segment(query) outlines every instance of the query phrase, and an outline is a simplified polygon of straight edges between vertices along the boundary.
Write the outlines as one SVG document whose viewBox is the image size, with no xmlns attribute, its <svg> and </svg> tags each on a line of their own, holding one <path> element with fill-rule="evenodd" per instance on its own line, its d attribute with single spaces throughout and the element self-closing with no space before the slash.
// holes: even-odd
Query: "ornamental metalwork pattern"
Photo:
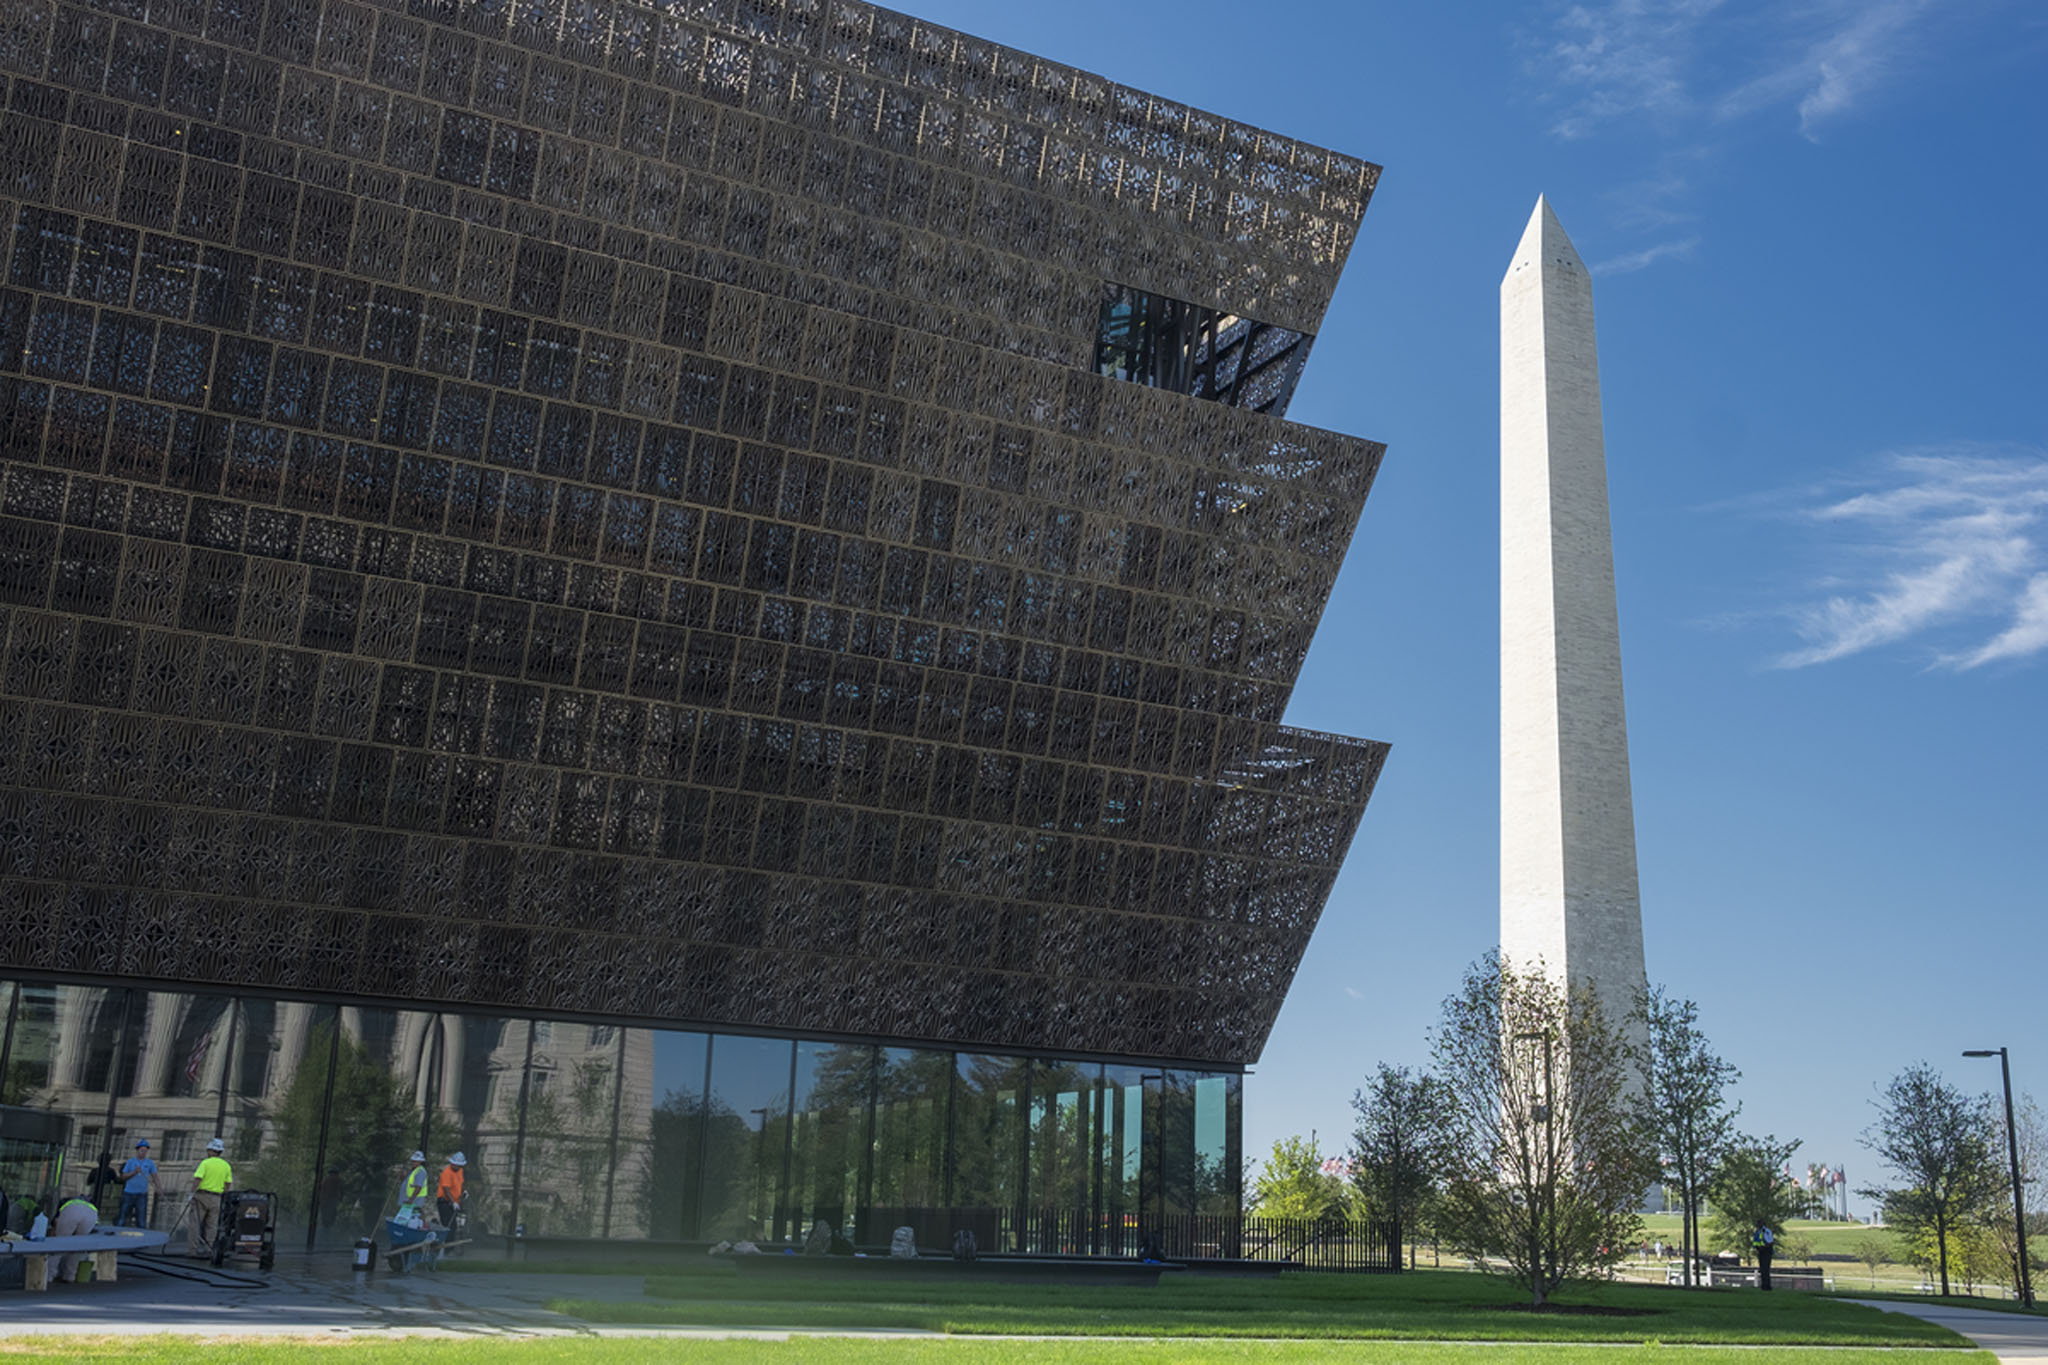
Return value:
<svg viewBox="0 0 2048 1365">
<path fill-rule="evenodd" d="M 814 0 L 675 0 L 660 9 L 587 0 L 170 0 L 160 5 L 9 0 L 0 25 L 0 964 L 53 973 L 1232 1064 L 1255 1059 L 1371 791 L 1385 747 L 1278 724 L 1383 448 L 1279 419 L 1378 169 L 871 6 Z M 1099 372 L 1109 289 L 1206 330 L 1134 383 Z"/>
</svg>

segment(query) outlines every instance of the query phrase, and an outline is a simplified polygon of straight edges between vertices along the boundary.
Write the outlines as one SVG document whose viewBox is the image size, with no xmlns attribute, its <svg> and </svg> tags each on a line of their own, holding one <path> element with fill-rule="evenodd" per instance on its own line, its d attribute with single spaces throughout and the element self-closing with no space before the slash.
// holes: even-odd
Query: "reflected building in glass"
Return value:
<svg viewBox="0 0 2048 1365">
<path fill-rule="evenodd" d="M 1289 693 L 1380 460 L 1380 445 L 1288 423 L 1284 413 L 1377 178 L 1377 167 L 852 0 L 181 1 L 149 9 L 43 0 L 0 10 L 0 1100 L 70 1115 L 74 1172 L 149 1136 L 175 1188 L 212 1135 L 311 1239 L 373 1230 L 409 1150 L 466 1151 L 480 1226 L 564 1238 L 787 1238 L 825 1220 L 874 1242 L 906 1223 L 934 1244 L 969 1226 L 985 1248 L 1131 1251 L 1142 1229 L 1238 1208 L 1241 1070 L 1257 1058 L 1378 774 L 1384 746 L 1282 726 Z"/>
</svg>

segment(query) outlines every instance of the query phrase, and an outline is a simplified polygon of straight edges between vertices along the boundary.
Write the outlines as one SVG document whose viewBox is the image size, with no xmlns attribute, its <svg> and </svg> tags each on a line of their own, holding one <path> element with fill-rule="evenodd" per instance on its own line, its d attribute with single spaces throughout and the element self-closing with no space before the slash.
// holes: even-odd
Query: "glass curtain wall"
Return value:
<svg viewBox="0 0 2048 1365">
<path fill-rule="evenodd" d="M 1027 1134 L 1025 1116 L 1030 1081 L 1028 1061 L 1003 1055 L 961 1053 L 956 1055 L 953 1137 L 953 1185 L 950 1205 L 958 1225 L 974 1229 L 981 1250 L 1019 1251 L 1024 1212 L 1029 1200 L 1024 1156 Z"/>
<path fill-rule="evenodd" d="M 712 1038 L 710 1100 L 704 1128 L 703 1217 L 699 1235 L 708 1240 L 780 1240 L 787 1207 L 782 1197 L 790 1154 L 789 1107 L 795 1046 L 788 1040 L 718 1035 Z"/>
<path fill-rule="evenodd" d="M 947 1185 L 946 1155 L 953 1118 L 952 1108 L 956 1073 L 953 1053 L 914 1049 L 880 1048 L 871 1138 L 867 1144 L 873 1171 L 866 1205 L 869 1210 L 867 1241 L 884 1241 L 896 1226 L 914 1226 L 921 1246 L 949 1247 L 956 1226 Z M 976 1228 L 977 1247 L 984 1245 Z"/>
<path fill-rule="evenodd" d="M 856 1209 L 865 1203 L 862 1192 L 869 1173 L 867 1153 L 876 1080 L 876 1048 L 866 1045 L 801 1042 L 796 1045 L 795 1089 L 791 1123 L 790 1237 L 803 1240 L 820 1223 L 828 1236 L 834 1233 L 851 1238 L 848 1229 Z"/>
<path fill-rule="evenodd" d="M 818 1223 L 866 1247 L 882 1246 L 903 1225 L 934 1251 L 968 1229 L 981 1250 L 1126 1255 L 1190 1215 L 1234 1215 L 1240 1196 L 1242 1078 L 1235 1075 L 990 1054 L 753 1037 L 219 995 L 0 980 L 0 1101 L 57 1114 L 70 1124 L 61 1186 L 66 1195 L 99 1187 L 110 1220 L 118 1201 L 118 1170 L 140 1136 L 150 1139 L 165 1197 L 150 1212 L 155 1227 L 172 1225 L 208 1139 L 222 1137 L 242 1188 L 274 1191 L 286 1243 L 338 1248 L 383 1231 L 415 1147 L 427 1152 L 430 1176 L 458 1149 L 467 1155 L 465 1204 L 472 1235 L 722 1241 L 799 1244 Z M 1199 1248 L 1177 1254 L 1223 1254 L 1233 1221 L 1222 1217 Z"/>
</svg>

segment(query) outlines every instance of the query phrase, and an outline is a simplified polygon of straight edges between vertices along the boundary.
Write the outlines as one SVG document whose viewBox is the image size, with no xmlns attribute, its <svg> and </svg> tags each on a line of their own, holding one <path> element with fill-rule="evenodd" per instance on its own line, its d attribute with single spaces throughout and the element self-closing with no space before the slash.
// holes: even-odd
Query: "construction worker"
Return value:
<svg viewBox="0 0 2048 1365">
<path fill-rule="evenodd" d="M 224 1157 L 224 1142 L 217 1137 L 208 1142 L 206 1149 L 208 1155 L 194 1168 L 190 1210 L 192 1220 L 188 1233 L 188 1255 L 197 1258 L 210 1258 L 219 1225 L 219 1211 L 224 1195 L 232 1185 L 232 1168 Z"/>
<path fill-rule="evenodd" d="M 455 1225 L 455 1215 L 460 1211 L 464 1188 L 466 1157 L 458 1150 L 448 1160 L 439 1174 L 436 1187 L 436 1203 L 442 1227 L 452 1230 Z"/>
<path fill-rule="evenodd" d="M 147 1228 L 149 1221 L 149 1207 L 152 1196 L 159 1194 L 156 1162 L 151 1157 L 148 1139 L 140 1139 L 135 1144 L 134 1156 L 125 1162 L 120 1173 L 124 1181 L 116 1222 L 116 1226 L 128 1226 L 133 1215 L 133 1226 Z"/>
<path fill-rule="evenodd" d="M 83 1236 L 92 1232 L 99 1223 L 99 1209 L 85 1193 L 64 1201 L 59 1207 L 55 1219 L 50 1227 L 49 1236 L 55 1238 Z M 76 1269 L 82 1253 L 70 1252 L 59 1256 L 54 1278 L 59 1283 L 75 1283 Z M 92 1187 L 88 1181 L 87 1192 Z"/>
<path fill-rule="evenodd" d="M 399 1213 L 402 1218 L 410 1213 L 422 1211 L 429 1195 L 430 1183 L 425 1166 L 426 1158 L 423 1151 L 416 1151 L 410 1157 L 411 1167 L 402 1180 L 399 1204 Z"/>
</svg>

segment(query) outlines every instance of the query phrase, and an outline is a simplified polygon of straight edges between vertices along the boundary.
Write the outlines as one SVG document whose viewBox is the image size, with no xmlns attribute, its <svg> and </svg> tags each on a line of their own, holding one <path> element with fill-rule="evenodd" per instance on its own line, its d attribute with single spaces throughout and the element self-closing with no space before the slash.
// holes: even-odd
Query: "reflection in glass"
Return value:
<svg viewBox="0 0 2048 1365">
<path fill-rule="evenodd" d="M 1089 1248 L 1097 1134 L 1096 1091 L 1101 1068 L 1094 1063 L 1040 1062 L 1034 1064 L 1031 1091 L 1030 1178 L 1033 1204 L 1039 1215 L 1033 1230 L 1033 1250 L 1071 1254 L 1085 1253 Z"/>
<path fill-rule="evenodd" d="M 699 1164 L 703 1150 L 708 1040 L 704 1034 L 635 1029 L 627 1031 L 627 1094 L 633 1094 L 639 1061 L 644 1055 L 648 1072 L 647 1093 L 653 1100 L 644 1112 L 635 1104 L 622 1105 L 618 1168 L 614 1180 L 614 1235 L 667 1240 L 699 1236 L 701 1186 Z"/>
<path fill-rule="evenodd" d="M 102 1152 L 112 1156 L 113 1135 L 109 1133 L 110 1088 L 117 1071 L 125 1032 L 129 991 L 22 982 L 15 1010 L 14 1031 L 0 1101 L 69 1116 L 73 1124 L 63 1163 L 64 1195 L 86 1192 Z M 50 1192 L 8 1191 L 12 1199 Z M 118 1204 L 118 1194 L 103 1193 L 111 1208 Z"/>
<path fill-rule="evenodd" d="M 400 1021 L 397 1012 L 344 1007 L 315 1021 L 308 1034 L 309 1059 L 282 1097 L 281 1114 L 296 1133 L 326 1117 L 324 1150 L 316 1151 L 321 1174 L 316 1190 L 324 1234 L 338 1244 L 381 1233 L 381 1220 L 395 1204 L 397 1183 L 422 1126 L 415 1075 L 393 1067 L 391 1045 Z M 332 1057 L 332 1096 L 317 1093 L 314 1081 Z M 286 1149 L 304 1151 L 304 1138 L 294 1135 Z"/>
<path fill-rule="evenodd" d="M 954 1102 L 954 1173 L 952 1208 L 957 1224 L 976 1229 L 978 1245 L 985 1250 L 1015 1250 L 1015 1239 L 1001 1237 L 1001 1228 L 1014 1227 L 1025 1199 L 1023 1161 L 1024 1129 L 1022 1108 L 1028 1065 L 1023 1059 L 998 1055 L 961 1053 L 956 1057 L 957 1085 Z"/>
<path fill-rule="evenodd" d="M 945 1186 L 945 1165 L 954 1063 L 952 1053 L 894 1048 L 882 1050 L 872 1142 L 872 1227 L 877 1234 L 904 1224 L 917 1228 L 920 1245 L 948 1246 L 955 1221 L 951 1218 Z M 982 1230 L 976 1227 L 977 1244 L 985 1247 Z"/>
<path fill-rule="evenodd" d="M 463 1203 L 469 1237 L 478 1238 L 509 1231 L 510 1195 L 518 1126 L 518 1100 L 529 1025 L 523 1020 L 443 1014 L 438 1018 L 439 1080 L 427 1151 L 430 1174 L 437 1177 L 443 1162 L 458 1149 L 466 1156 Z"/>
<path fill-rule="evenodd" d="M 1313 338 L 1306 334 L 1122 285 L 1104 285 L 1099 314 L 1096 371 L 1102 375 L 1282 416 L 1296 386 Z"/>
<path fill-rule="evenodd" d="M 876 1049 L 869 1045 L 802 1043 L 796 1047 L 796 1085 L 791 1149 L 790 1236 L 803 1239 L 817 1222 L 842 1233 L 859 1205 L 870 1104 L 876 1081 Z"/>
<path fill-rule="evenodd" d="M 330 1070 L 339 1052 L 336 1006 L 248 1000 L 237 1002 L 234 1010 L 235 1042 L 222 1132 L 240 1188 L 276 1193 L 279 1239 L 290 1244 L 304 1238 L 312 1221 L 328 1244 L 340 1244 L 341 1197 L 345 1184 L 335 1165 L 341 1153 L 324 1150 L 335 1119 L 329 1088 Z M 408 1109 L 401 1099 L 394 1107 L 401 1115 Z M 151 995 L 152 1009 L 162 996 Z M 388 1104 L 393 1087 L 384 1087 Z"/>
<path fill-rule="evenodd" d="M 619 1057 L 615 1031 L 606 1027 L 557 1022 L 548 1029 L 545 1043 L 537 1033 L 529 1076 L 518 1216 L 529 1236 L 588 1237 L 602 1235 L 608 1196 Z"/>
<path fill-rule="evenodd" d="M 704 1129 L 703 1216 L 700 1235 L 708 1239 L 779 1240 L 780 1199 L 788 1157 L 788 1110 L 793 1043 L 785 1040 L 719 1035 L 711 1045 L 711 1096 Z"/>
<path fill-rule="evenodd" d="M 1134 1254 L 1140 1247 L 1145 1193 L 1145 1073 L 1141 1067 L 1109 1065 L 1103 1068 L 1102 1111 L 1102 1204 L 1107 1230 L 1103 1252 L 1114 1255 Z"/>
<path fill-rule="evenodd" d="M 67 1178 L 87 1182 L 104 1152 L 115 1171 L 138 1136 L 151 1139 L 165 1191 L 180 1196 L 209 1137 L 224 1137 L 241 1187 L 276 1192 L 283 1238 L 336 1247 L 382 1231 L 412 1148 L 424 1147 L 434 1173 L 455 1149 L 466 1151 L 469 1230 L 483 1240 L 525 1224 L 526 1237 L 799 1241 L 819 1221 L 873 1247 L 907 1224 L 930 1250 L 971 1229 L 981 1249 L 1129 1255 L 1155 1235 L 1171 1255 L 1236 1255 L 1243 1085 L 1237 1075 L 1018 1057 L 336 1005 L 274 999 L 0 981 L 0 1101 L 68 1117 Z M 179 1197 L 151 1211 L 158 1228 L 177 1216 Z"/>
</svg>

